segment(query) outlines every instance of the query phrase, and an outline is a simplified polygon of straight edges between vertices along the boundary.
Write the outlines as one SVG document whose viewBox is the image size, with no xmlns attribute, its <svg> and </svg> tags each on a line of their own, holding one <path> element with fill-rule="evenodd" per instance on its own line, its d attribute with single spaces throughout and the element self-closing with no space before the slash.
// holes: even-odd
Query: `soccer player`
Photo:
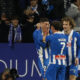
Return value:
<svg viewBox="0 0 80 80">
<path fill-rule="evenodd" d="M 64 80 L 65 79 L 65 75 L 66 63 L 66 40 L 65 36 L 61 31 L 60 33 L 61 25 L 59 21 L 55 21 L 51 23 L 51 29 L 53 33 L 54 34 L 46 36 L 47 34 L 46 35 L 41 37 L 40 40 L 44 40 L 42 41 L 46 43 L 46 42 L 50 42 L 49 43 L 51 50 L 51 63 L 48 68 L 46 73 L 47 79 L 48 80 Z"/>
<path fill-rule="evenodd" d="M 42 75 L 43 80 L 44 80 L 45 77 L 45 80 L 46 80 L 46 71 L 49 64 L 50 53 L 49 55 L 50 50 L 48 44 L 46 44 L 42 42 L 39 41 L 40 36 L 47 34 L 49 35 L 50 34 L 49 31 L 50 27 L 49 22 L 47 18 L 43 18 L 39 21 L 41 22 L 37 24 L 37 29 L 34 31 L 33 36 L 34 42 L 37 50 L 38 56 L 38 62 L 40 70 L 40 71 Z"/>
<path fill-rule="evenodd" d="M 73 19 L 69 17 L 66 17 L 62 19 L 63 27 L 64 31 L 67 41 L 67 54 L 68 52 L 67 58 L 68 56 L 67 61 L 67 70 L 66 68 L 67 72 L 66 70 L 66 76 L 67 78 L 66 79 L 68 80 L 68 76 L 69 78 L 69 80 L 77 80 L 76 79 L 76 78 L 78 75 L 78 70 L 77 65 L 79 64 L 80 50 L 80 38 L 79 33 L 78 33 L 72 29 L 75 27 L 75 24 Z"/>
</svg>

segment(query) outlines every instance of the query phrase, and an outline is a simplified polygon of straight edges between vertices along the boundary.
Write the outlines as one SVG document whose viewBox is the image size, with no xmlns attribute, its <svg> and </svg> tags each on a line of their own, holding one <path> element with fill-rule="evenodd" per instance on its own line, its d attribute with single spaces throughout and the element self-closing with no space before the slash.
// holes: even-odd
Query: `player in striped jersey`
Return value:
<svg viewBox="0 0 80 80">
<path fill-rule="evenodd" d="M 51 29 L 53 33 L 52 35 L 47 35 L 46 37 L 46 35 L 41 37 L 40 40 L 41 42 L 43 39 L 44 44 L 45 42 L 49 42 L 49 43 L 51 50 L 51 64 L 50 64 L 46 73 L 47 74 L 46 77 L 47 75 L 47 80 L 65 80 L 65 76 L 66 62 L 66 40 L 65 35 L 61 32 L 60 31 L 61 27 L 59 26 L 61 25 L 59 21 L 55 21 L 51 23 Z"/>
<path fill-rule="evenodd" d="M 40 22 L 40 27 L 42 28 L 38 30 L 38 29 L 34 31 L 33 36 L 33 37 L 36 47 L 38 55 L 38 62 L 41 74 L 42 74 L 43 80 L 45 79 L 46 80 L 46 71 L 49 64 L 49 60 L 50 56 L 49 51 L 50 53 L 50 49 L 48 45 L 49 44 L 46 44 L 42 42 L 39 41 L 40 36 L 45 35 L 47 32 L 49 35 L 49 30 L 50 28 L 48 19 L 44 18 L 42 18 Z"/>
<path fill-rule="evenodd" d="M 69 78 L 69 80 L 77 80 L 76 79 L 76 78 L 78 75 L 78 70 L 77 66 L 79 62 L 80 54 L 80 38 L 79 33 L 78 33 L 75 31 L 73 29 L 75 25 L 74 20 L 73 19 L 69 17 L 66 17 L 62 19 L 63 26 L 64 32 L 66 36 L 67 42 L 67 54 L 68 52 L 67 58 L 68 56 L 67 61 L 67 67 L 66 74 L 67 78 L 66 79 L 68 80 L 68 76 Z"/>
</svg>

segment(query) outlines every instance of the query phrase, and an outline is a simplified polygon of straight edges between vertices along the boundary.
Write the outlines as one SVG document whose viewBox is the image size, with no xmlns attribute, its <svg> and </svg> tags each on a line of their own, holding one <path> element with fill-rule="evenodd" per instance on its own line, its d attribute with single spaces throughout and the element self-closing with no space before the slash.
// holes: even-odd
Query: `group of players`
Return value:
<svg viewBox="0 0 80 80">
<path fill-rule="evenodd" d="M 38 28 L 34 31 L 33 36 L 34 41 L 38 55 L 38 62 L 41 74 L 42 74 L 42 79 L 45 80 L 76 80 L 76 79 L 78 75 L 78 67 L 80 55 L 80 34 L 72 29 L 75 27 L 75 23 L 73 19 L 69 17 L 66 17 L 61 20 L 63 21 L 51 21 L 53 22 L 49 23 L 48 19 L 44 18 L 43 17 L 37 25 L 36 25 L 37 27 Z M 60 30 L 63 28 L 63 31 Z"/>
</svg>

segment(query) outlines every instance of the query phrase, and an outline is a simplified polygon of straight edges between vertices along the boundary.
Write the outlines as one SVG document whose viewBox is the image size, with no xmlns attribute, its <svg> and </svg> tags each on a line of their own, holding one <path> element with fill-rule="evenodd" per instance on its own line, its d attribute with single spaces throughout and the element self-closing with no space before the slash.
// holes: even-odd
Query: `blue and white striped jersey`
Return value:
<svg viewBox="0 0 80 80">
<path fill-rule="evenodd" d="M 49 48 L 48 44 L 46 44 L 40 41 L 40 39 L 42 36 L 42 31 L 40 30 L 35 30 L 33 34 L 33 37 L 34 41 L 37 51 L 38 54 L 41 61 L 42 65 L 47 66 L 49 65 L 50 55 L 50 46 Z"/>
<path fill-rule="evenodd" d="M 55 33 L 46 37 L 46 42 L 49 42 L 50 43 L 51 53 L 51 63 L 54 64 L 62 65 L 66 65 L 66 59 L 56 59 L 56 56 L 59 55 L 61 56 L 62 55 L 66 56 L 66 39 L 65 35 L 61 32 L 56 32 L 58 33 Z"/>
<path fill-rule="evenodd" d="M 67 64 L 68 66 L 74 64 L 75 64 L 75 59 L 76 57 L 80 58 L 80 37 L 79 33 L 78 33 L 73 30 L 72 30 L 70 34 L 69 35 L 65 34 L 66 35 L 67 43 L 67 54 L 68 52 L 67 59 Z"/>
</svg>

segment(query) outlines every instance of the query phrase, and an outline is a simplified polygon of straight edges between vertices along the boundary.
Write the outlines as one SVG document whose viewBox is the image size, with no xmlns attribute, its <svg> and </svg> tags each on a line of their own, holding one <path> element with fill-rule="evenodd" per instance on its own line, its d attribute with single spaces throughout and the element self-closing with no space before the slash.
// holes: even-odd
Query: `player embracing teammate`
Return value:
<svg viewBox="0 0 80 80">
<path fill-rule="evenodd" d="M 42 57 L 43 58 L 43 61 L 41 62 L 45 63 L 45 62 L 47 63 L 46 68 L 45 66 L 46 71 L 43 70 L 44 73 L 45 71 L 45 78 L 42 79 L 47 80 L 66 80 L 64 79 L 68 80 L 68 77 L 65 78 L 65 76 L 69 75 L 67 76 L 69 76 L 69 80 L 76 80 L 76 78 L 78 74 L 77 66 L 79 62 L 78 60 L 80 56 L 80 37 L 78 33 L 73 30 L 74 24 L 73 20 L 71 18 L 68 17 L 64 18 L 63 17 L 62 22 L 64 31 L 62 32 L 60 31 L 62 26 L 61 27 L 61 22 L 57 21 L 53 21 L 51 24 L 51 31 L 48 26 L 47 28 L 46 25 L 44 26 L 46 27 L 45 30 L 46 28 L 44 35 L 38 32 L 37 35 L 38 35 L 36 41 L 39 46 L 40 43 L 40 47 L 36 50 L 38 51 L 38 54 L 41 54 L 39 53 L 40 49 L 41 46 L 43 50 L 44 49 L 48 48 L 48 56 L 50 56 L 46 59 Z M 42 52 L 42 56 L 44 55 L 44 52 Z M 47 55 L 46 53 L 45 56 Z M 48 58 L 48 62 L 47 60 Z"/>
</svg>

